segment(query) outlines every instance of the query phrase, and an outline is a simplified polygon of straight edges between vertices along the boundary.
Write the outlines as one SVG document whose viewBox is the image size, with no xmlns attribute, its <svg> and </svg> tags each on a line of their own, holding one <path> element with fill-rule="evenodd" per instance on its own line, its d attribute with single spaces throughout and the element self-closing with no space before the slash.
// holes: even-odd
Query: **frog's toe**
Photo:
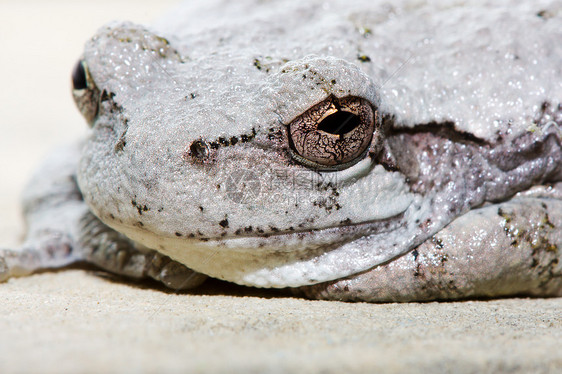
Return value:
<svg viewBox="0 0 562 374">
<path fill-rule="evenodd" d="M 168 257 L 160 254 L 154 251 L 154 255 L 150 262 L 147 272 L 148 276 L 162 283 L 169 288 L 176 290 L 182 290 L 195 288 L 201 284 L 207 279 L 206 275 L 193 271 L 180 263 L 172 260 Z"/>
<path fill-rule="evenodd" d="M 78 261 L 73 252 L 73 247 L 65 235 L 57 235 L 53 233 L 48 233 L 39 241 L 31 241 L 26 243 L 23 248 L 17 249 L 0 249 L 0 282 L 3 282 L 10 278 L 29 275 L 35 272 L 46 269 L 52 269 L 64 267 Z"/>
<path fill-rule="evenodd" d="M 0 254 L 0 282 L 2 282 L 6 281 L 9 277 L 9 269 L 7 264 L 3 257 Z M 4 250 L 0 250 L 0 253 L 4 252 Z"/>
<path fill-rule="evenodd" d="M 151 278 L 162 283 L 166 286 L 176 290 L 189 289 L 198 286 L 206 279 L 205 275 L 196 272 L 158 252 L 144 247 L 140 248 L 123 235 L 107 226 L 91 213 L 86 213 L 82 218 L 79 225 L 81 253 L 85 260 L 107 271 L 123 276 L 135 279 Z"/>
<path fill-rule="evenodd" d="M 562 239 L 562 201 L 555 199 L 521 198 L 474 210 L 458 218 L 438 233 L 412 251 L 394 260 L 352 277 L 300 288 L 305 295 L 312 298 L 351 301 L 388 302 L 422 301 L 452 299 L 497 297 L 515 295 L 538 296 L 562 296 L 562 263 L 561 259 Z"/>
</svg>

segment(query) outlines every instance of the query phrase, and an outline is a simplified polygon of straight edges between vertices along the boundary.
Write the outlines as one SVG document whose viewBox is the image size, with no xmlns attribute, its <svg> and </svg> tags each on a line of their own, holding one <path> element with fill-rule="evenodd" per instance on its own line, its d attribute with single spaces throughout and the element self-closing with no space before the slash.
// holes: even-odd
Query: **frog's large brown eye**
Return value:
<svg viewBox="0 0 562 374">
<path fill-rule="evenodd" d="M 99 98 L 99 91 L 92 79 L 85 61 L 79 59 L 72 72 L 72 91 L 74 99 L 78 108 L 90 125 L 92 124 L 98 112 Z"/>
<path fill-rule="evenodd" d="M 376 127 L 376 113 L 368 101 L 357 97 L 346 97 L 341 99 L 331 96 L 308 110 L 290 123 L 288 130 L 289 144 L 293 158 L 304 165 L 321 170 L 340 170 L 351 166 L 363 158 L 369 149 Z"/>
</svg>

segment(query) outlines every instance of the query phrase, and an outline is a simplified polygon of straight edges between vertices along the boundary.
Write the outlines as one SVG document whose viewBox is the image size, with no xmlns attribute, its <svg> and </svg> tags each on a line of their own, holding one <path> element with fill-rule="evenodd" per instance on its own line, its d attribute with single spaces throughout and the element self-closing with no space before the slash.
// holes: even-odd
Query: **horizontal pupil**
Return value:
<svg viewBox="0 0 562 374">
<path fill-rule="evenodd" d="M 319 130 L 330 134 L 339 135 L 343 135 L 357 128 L 360 124 L 360 119 L 357 115 L 347 112 L 343 111 L 339 111 L 330 115 L 321 121 L 317 128 Z"/>
</svg>

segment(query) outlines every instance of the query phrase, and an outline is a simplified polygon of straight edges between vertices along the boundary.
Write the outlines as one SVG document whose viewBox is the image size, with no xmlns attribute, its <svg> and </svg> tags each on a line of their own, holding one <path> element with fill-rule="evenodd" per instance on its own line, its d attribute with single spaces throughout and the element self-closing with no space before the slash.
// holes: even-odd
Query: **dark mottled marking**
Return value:
<svg viewBox="0 0 562 374">
<path fill-rule="evenodd" d="M 115 145 L 114 150 L 117 154 L 117 152 L 122 152 L 124 149 L 127 143 L 124 137 L 125 136 L 122 136 Z"/>
<path fill-rule="evenodd" d="M 253 60 L 253 64 L 257 69 L 261 71 L 262 69 L 267 73 L 269 73 L 270 69 L 267 67 L 263 68 L 265 67 L 262 65 L 260 60 L 256 58 L 256 59 Z"/>
<path fill-rule="evenodd" d="M 500 207 L 498 210 L 497 214 L 504 219 L 507 224 L 511 222 L 512 219 L 510 214 L 506 212 Z M 504 228 L 504 230 L 507 230 L 507 228 Z"/>
<path fill-rule="evenodd" d="M 142 205 L 137 203 L 136 200 L 132 199 L 131 202 L 132 206 L 134 206 L 137 210 L 139 215 L 142 215 L 144 211 L 145 213 L 151 209 L 146 206 L 147 205 Z"/>
<path fill-rule="evenodd" d="M 444 246 L 442 239 L 438 238 L 434 236 L 431 239 L 432 243 L 434 243 L 434 244 L 437 249 L 442 249 Z"/>
<path fill-rule="evenodd" d="M 541 10 L 536 13 L 536 16 L 543 19 L 544 20 L 546 20 L 553 17 L 553 14 L 547 10 Z"/>
<path fill-rule="evenodd" d="M 183 235 L 181 233 L 177 232 L 175 232 L 175 234 L 177 237 L 181 237 Z"/>
<path fill-rule="evenodd" d="M 417 250 L 418 249 L 415 249 L 411 252 L 414 258 L 414 261 L 418 261 L 417 260 L 419 253 Z"/>
<path fill-rule="evenodd" d="M 357 59 L 361 62 L 363 63 L 370 62 L 371 60 L 371 58 L 369 56 L 365 55 L 358 55 Z"/>
<path fill-rule="evenodd" d="M 219 225 L 223 228 L 227 228 L 229 227 L 229 223 L 227 219 L 226 218 L 222 220 L 219 223 Z"/>
<path fill-rule="evenodd" d="M 551 228 L 555 228 L 555 225 L 550 221 L 550 217 L 549 217 L 548 213 L 545 213 L 545 215 L 541 223 L 544 225 L 546 225 Z"/>
<path fill-rule="evenodd" d="M 538 260 L 536 259 L 534 257 L 530 266 L 532 268 L 534 268 L 538 266 Z"/>
<path fill-rule="evenodd" d="M 283 131 L 279 128 L 270 128 L 267 136 L 269 140 L 285 141 L 284 140 L 284 135 Z"/>
<path fill-rule="evenodd" d="M 422 264 L 418 263 L 415 270 L 414 271 L 414 277 L 418 277 L 423 275 L 420 269 L 421 269 L 421 265 Z"/>
<path fill-rule="evenodd" d="M 109 92 L 104 89 L 105 90 L 102 90 L 100 97 L 100 101 L 103 102 L 113 100 L 114 96 L 115 98 L 115 93 L 111 92 Z"/>
</svg>

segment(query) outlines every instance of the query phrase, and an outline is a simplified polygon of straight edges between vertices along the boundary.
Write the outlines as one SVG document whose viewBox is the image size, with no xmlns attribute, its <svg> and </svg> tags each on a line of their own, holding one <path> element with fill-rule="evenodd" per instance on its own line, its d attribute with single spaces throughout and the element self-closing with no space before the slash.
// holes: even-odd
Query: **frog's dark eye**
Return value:
<svg viewBox="0 0 562 374">
<path fill-rule="evenodd" d="M 76 64 L 73 70 L 72 75 L 72 79 L 73 89 L 76 90 L 86 89 L 87 87 L 87 81 L 86 72 L 83 65 L 82 61 L 79 60 Z"/>
<path fill-rule="evenodd" d="M 363 158 L 369 149 L 374 133 L 377 129 L 377 113 L 366 99 L 355 97 L 346 97 L 340 99 L 332 96 L 308 110 L 290 123 L 288 129 L 289 144 L 292 156 L 297 161 L 307 166 L 324 171 L 335 170 L 341 170 L 351 166 Z"/>
<path fill-rule="evenodd" d="M 95 118 L 98 112 L 100 94 L 89 72 L 86 62 L 83 60 L 79 60 L 72 71 L 72 84 L 73 88 L 72 91 L 74 99 L 78 108 L 90 125 L 92 125 Z"/>
</svg>

